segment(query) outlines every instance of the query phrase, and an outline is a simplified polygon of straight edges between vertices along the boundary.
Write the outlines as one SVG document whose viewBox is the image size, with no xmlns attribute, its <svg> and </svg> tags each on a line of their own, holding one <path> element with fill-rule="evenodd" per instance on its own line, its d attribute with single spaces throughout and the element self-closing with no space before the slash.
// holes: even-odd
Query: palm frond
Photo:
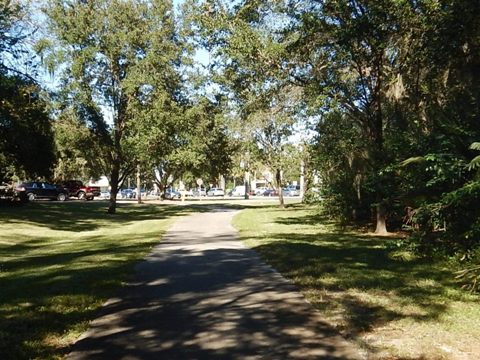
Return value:
<svg viewBox="0 0 480 360">
<path fill-rule="evenodd" d="M 400 163 L 401 166 L 407 166 L 411 164 L 415 164 L 422 163 L 426 161 L 425 157 L 421 156 L 417 156 L 419 157 L 412 157 L 405 160 Z"/>
<path fill-rule="evenodd" d="M 480 152 L 480 142 L 475 142 L 471 144 L 469 148 L 473 150 L 479 150 Z"/>
<path fill-rule="evenodd" d="M 471 170 L 480 167 L 480 155 L 472 159 L 468 165 L 467 164 L 468 170 Z"/>
</svg>

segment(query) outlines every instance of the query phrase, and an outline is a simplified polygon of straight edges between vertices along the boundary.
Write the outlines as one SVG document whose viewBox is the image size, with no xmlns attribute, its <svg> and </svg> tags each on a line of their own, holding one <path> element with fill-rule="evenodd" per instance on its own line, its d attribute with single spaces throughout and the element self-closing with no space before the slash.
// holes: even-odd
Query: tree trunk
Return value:
<svg viewBox="0 0 480 360">
<path fill-rule="evenodd" d="M 280 169 L 277 169 L 276 172 L 276 178 L 277 190 L 279 194 L 279 204 L 280 208 L 284 208 L 285 206 L 283 195 L 282 186 L 282 174 Z"/>
<path fill-rule="evenodd" d="M 384 123 L 382 105 L 382 100 L 383 75 L 382 71 L 383 67 L 383 51 L 375 60 L 375 67 L 374 65 L 377 80 L 372 94 L 373 114 L 372 125 L 371 129 L 374 149 L 374 166 L 375 176 L 377 177 L 376 190 L 376 217 L 377 221 L 375 233 L 378 234 L 387 234 L 386 223 L 386 207 L 383 198 L 385 194 L 385 191 L 379 170 L 381 169 L 385 159 L 384 150 L 384 140 L 383 127 Z"/>
<path fill-rule="evenodd" d="M 142 203 L 141 194 L 141 187 L 140 170 L 140 166 L 138 163 L 137 166 L 136 180 L 137 186 L 137 203 L 140 204 Z"/>
<path fill-rule="evenodd" d="M 302 200 L 303 201 L 305 193 L 305 173 L 304 175 L 305 169 L 305 164 L 303 160 L 301 160 L 300 171 L 300 196 Z"/>
<path fill-rule="evenodd" d="M 112 163 L 110 181 L 111 193 L 108 210 L 109 214 L 116 214 L 116 200 L 117 196 L 120 177 L 120 171 L 122 163 L 122 152 L 121 141 L 123 132 L 124 120 L 124 104 L 121 100 L 120 102 L 114 101 L 114 107 L 117 109 L 118 113 L 116 120 L 114 117 L 113 140 L 113 147 L 111 155 L 111 165 Z"/>
<path fill-rule="evenodd" d="M 245 192 L 244 198 L 247 199 L 249 199 L 249 192 L 250 190 L 249 185 L 250 175 L 248 170 L 245 170 L 244 180 Z"/>
<path fill-rule="evenodd" d="M 386 219 L 387 215 L 386 208 L 382 201 L 379 201 L 376 206 L 376 227 L 375 234 L 384 235 L 388 233 L 386 226 Z"/>
<path fill-rule="evenodd" d="M 107 212 L 110 214 L 115 214 L 116 212 L 116 199 L 118 191 L 119 174 L 120 170 L 120 164 L 116 161 L 115 161 L 112 167 L 110 181 L 110 188 L 111 186 L 110 195 L 109 206 Z"/>
<path fill-rule="evenodd" d="M 225 190 L 225 177 L 221 174 L 219 174 L 219 187 L 224 190 Z"/>
</svg>

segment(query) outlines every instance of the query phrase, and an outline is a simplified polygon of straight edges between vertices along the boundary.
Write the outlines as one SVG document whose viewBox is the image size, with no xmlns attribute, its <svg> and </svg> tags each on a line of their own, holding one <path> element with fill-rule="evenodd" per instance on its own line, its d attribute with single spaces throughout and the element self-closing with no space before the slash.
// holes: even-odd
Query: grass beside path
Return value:
<svg viewBox="0 0 480 360">
<path fill-rule="evenodd" d="M 288 207 L 283 210 L 276 207 L 269 207 L 244 210 L 234 220 L 234 224 L 246 244 L 260 253 L 265 260 L 297 285 L 314 307 L 319 310 L 328 322 L 346 336 L 361 344 L 371 359 L 477 359 L 480 352 L 480 297 L 464 292 L 453 282 L 453 274 L 446 264 L 427 262 L 405 253 L 395 253 L 393 245 L 396 239 L 340 231 L 332 224 L 318 216 L 315 208 L 297 205 Z"/>
<path fill-rule="evenodd" d="M 60 358 L 64 355 L 72 341 L 88 328 L 88 321 L 94 318 L 96 311 L 132 273 L 134 263 L 143 258 L 160 239 L 165 230 L 180 210 L 187 213 L 189 208 L 127 204 L 120 205 L 116 215 L 106 215 L 106 204 L 101 202 L 86 202 L 73 201 L 64 203 L 50 202 L 35 202 L 19 208 L 0 207 L 0 359 Z"/>
</svg>

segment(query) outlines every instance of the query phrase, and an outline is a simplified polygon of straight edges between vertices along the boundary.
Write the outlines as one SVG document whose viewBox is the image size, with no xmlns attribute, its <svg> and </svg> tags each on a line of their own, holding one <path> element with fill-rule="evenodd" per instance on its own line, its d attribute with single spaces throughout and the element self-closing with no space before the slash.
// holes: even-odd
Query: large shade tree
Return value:
<svg viewBox="0 0 480 360">
<path fill-rule="evenodd" d="M 235 121 L 232 127 L 237 137 L 245 139 L 243 152 L 248 155 L 248 161 L 244 161 L 245 164 L 259 161 L 266 165 L 275 175 L 275 182 L 280 192 L 280 205 L 283 206 L 282 191 L 282 175 L 287 155 L 287 144 L 290 136 L 295 133 L 295 126 L 302 117 L 296 106 L 301 102 L 301 89 L 293 84 L 283 66 L 288 56 L 286 49 L 289 42 L 279 36 L 285 16 L 277 11 L 276 2 L 256 1 L 243 1 L 233 4 L 222 1 L 208 1 L 203 4 L 199 18 L 203 46 L 211 53 L 213 60 L 210 67 L 212 78 L 227 95 Z"/>
<path fill-rule="evenodd" d="M 27 29 L 26 23 L 27 17 L 27 8 L 16 1 L 0 0 L 0 181 L 7 181 L 27 178 L 46 177 L 50 176 L 54 160 L 53 139 L 50 119 L 47 112 L 47 103 L 41 96 L 41 88 L 32 77 L 33 72 L 25 71 L 33 69 L 32 57 L 26 45 L 26 41 L 32 31 Z"/>
<path fill-rule="evenodd" d="M 363 169 L 365 177 L 369 181 L 376 210 L 376 233 L 386 233 L 386 219 L 389 194 L 388 183 L 390 179 L 385 172 L 390 160 L 386 154 L 385 133 L 395 120 L 390 117 L 389 107 L 391 103 L 392 87 L 398 85 L 395 80 L 402 65 L 403 56 L 409 56 L 399 46 L 408 48 L 408 44 L 401 44 L 412 35 L 408 21 L 412 6 L 408 1 L 361 1 L 330 0 L 322 2 L 308 1 L 290 3 L 287 11 L 291 16 L 291 31 L 297 34 L 297 39 L 290 47 L 291 53 L 295 54 L 291 66 L 292 76 L 306 85 L 311 100 L 324 115 L 331 111 L 340 111 L 350 120 L 367 152 Z"/>
<path fill-rule="evenodd" d="M 55 160 L 53 133 L 51 120 L 47 112 L 47 103 L 40 97 L 41 90 L 39 86 L 26 79 L 19 76 L 7 76 L 0 74 L 0 131 L 0 180 L 16 180 L 28 178 L 49 177 Z"/>
<path fill-rule="evenodd" d="M 136 167 L 136 155 L 127 138 L 134 136 L 137 127 L 132 125 L 152 119 L 144 113 L 157 110 L 156 101 L 164 102 L 166 97 L 176 102 L 177 88 L 180 81 L 178 71 L 185 48 L 178 33 L 172 2 L 167 0 L 155 0 L 149 1 L 135 0 L 123 1 L 119 0 L 73 1 L 50 0 L 45 8 L 51 31 L 55 36 L 55 42 L 43 43 L 44 58 L 53 57 L 58 61 L 58 69 L 62 72 L 64 105 L 75 109 L 79 119 L 90 128 L 96 136 L 102 151 L 97 155 L 102 158 L 106 175 L 109 179 L 111 190 L 109 212 L 114 213 L 116 209 L 116 195 L 122 182 Z"/>
<path fill-rule="evenodd" d="M 290 31 L 299 36 L 290 48 L 292 77 L 305 84 L 312 105 L 316 105 L 321 116 L 317 146 L 314 151 L 324 179 L 324 185 L 343 214 L 367 213 L 371 205 L 377 205 L 377 230 L 384 230 L 386 210 L 398 226 L 402 219 L 419 231 L 415 239 L 422 239 L 421 247 L 425 249 L 441 244 L 450 252 L 478 245 L 477 212 L 471 201 L 478 198 L 474 171 L 468 171 L 468 164 L 475 155 L 468 147 L 478 138 L 479 83 L 477 79 L 479 68 L 479 48 L 478 38 L 480 23 L 476 15 L 480 6 L 478 2 L 450 1 L 351 1 L 334 0 L 321 2 L 307 1 L 290 2 L 285 11 L 291 15 Z M 468 216 L 460 212 L 469 207 Z"/>
</svg>

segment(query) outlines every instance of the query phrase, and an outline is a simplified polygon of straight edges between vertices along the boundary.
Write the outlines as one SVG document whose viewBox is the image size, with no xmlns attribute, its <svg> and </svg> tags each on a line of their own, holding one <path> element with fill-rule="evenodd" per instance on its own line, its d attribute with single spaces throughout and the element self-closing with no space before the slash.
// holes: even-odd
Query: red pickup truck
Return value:
<svg viewBox="0 0 480 360">
<path fill-rule="evenodd" d="M 95 196 L 100 196 L 100 187 L 94 186 L 88 186 L 84 185 L 81 181 L 75 180 L 70 180 L 62 183 L 62 185 L 68 192 L 70 197 L 76 197 L 80 200 L 93 200 Z"/>
</svg>

